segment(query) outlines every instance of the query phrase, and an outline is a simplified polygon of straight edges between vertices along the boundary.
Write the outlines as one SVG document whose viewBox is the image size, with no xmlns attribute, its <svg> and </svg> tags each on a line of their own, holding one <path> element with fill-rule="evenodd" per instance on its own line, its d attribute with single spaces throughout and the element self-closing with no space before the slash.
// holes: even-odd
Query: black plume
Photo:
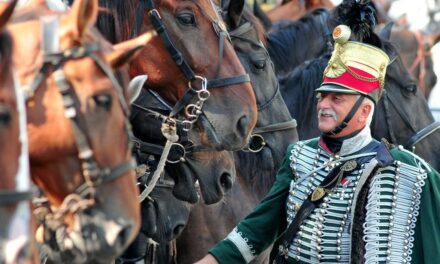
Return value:
<svg viewBox="0 0 440 264">
<path fill-rule="evenodd" d="M 333 26 L 336 26 L 342 24 L 349 26 L 352 32 L 352 37 L 354 40 L 370 44 L 376 46 L 380 47 L 380 41 L 378 36 L 374 33 L 374 29 L 377 23 L 377 18 L 375 8 L 372 2 L 368 0 L 345 0 L 333 10 L 332 21 Z"/>
</svg>

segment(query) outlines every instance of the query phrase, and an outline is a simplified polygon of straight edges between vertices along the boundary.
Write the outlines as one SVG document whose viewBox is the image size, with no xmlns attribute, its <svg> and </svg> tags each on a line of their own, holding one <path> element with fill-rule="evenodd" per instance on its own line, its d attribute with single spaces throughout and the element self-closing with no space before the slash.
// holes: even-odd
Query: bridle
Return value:
<svg viewBox="0 0 440 264">
<path fill-rule="evenodd" d="M 331 52 L 333 49 L 332 38 L 332 34 L 329 29 L 327 23 L 328 20 L 330 15 L 329 11 L 326 9 L 321 9 L 323 10 L 321 14 L 320 12 L 319 19 L 323 33 L 323 37 L 325 41 L 325 45 L 324 54 L 327 53 Z"/>
<path fill-rule="evenodd" d="M 172 142 L 169 151 L 166 153 L 164 144 L 156 143 L 161 140 L 157 138 L 152 138 L 150 142 L 143 141 L 135 138 L 134 141 L 133 154 L 137 157 L 145 160 L 145 157 L 149 157 L 151 162 L 159 162 L 156 157 L 165 158 L 167 163 L 174 164 L 185 162 L 189 153 L 202 150 L 203 146 L 196 146 L 192 141 L 188 139 L 188 131 L 184 129 L 183 122 L 176 119 L 175 127 L 178 137 L 178 141 Z M 169 115 L 173 108 L 165 100 L 152 90 L 144 90 L 133 105 L 132 114 L 133 118 L 140 112 L 147 113 L 148 118 L 159 120 L 163 125 L 170 121 Z M 157 187 L 164 188 L 174 188 L 174 182 L 170 180 L 165 179 L 164 175 L 161 171 L 159 178 L 152 184 L 153 180 L 151 174 L 159 171 L 157 167 L 148 166 L 147 170 L 140 171 L 138 175 L 138 184 L 145 188 L 141 193 L 140 198 L 141 203 L 144 199 L 153 200 L 149 195 L 150 190 Z M 139 167 L 145 165 L 141 162 Z M 145 122 L 152 123 L 151 121 L 145 120 Z"/>
<path fill-rule="evenodd" d="M 138 109 L 149 112 L 162 120 L 164 125 L 168 126 L 168 131 L 172 131 L 173 135 L 167 135 L 175 138 L 174 142 L 167 141 L 164 146 L 148 143 L 148 148 L 155 151 L 163 149 L 158 167 L 146 189 L 140 195 L 141 202 L 147 197 L 161 177 L 165 164 L 172 146 L 180 147 L 186 153 L 185 149 L 182 144 L 176 144 L 178 137 L 176 131 L 180 125 L 185 132 L 190 130 L 201 114 L 203 114 L 203 105 L 210 95 L 208 88 L 218 88 L 247 82 L 251 82 L 248 74 L 239 75 L 230 77 L 218 78 L 220 69 L 222 63 L 225 39 L 230 41 L 230 37 L 224 25 L 220 19 L 211 21 L 214 30 L 219 38 L 218 60 L 215 72 L 215 79 L 209 80 L 204 76 L 196 75 L 172 40 L 168 31 L 153 0 L 139 0 L 139 6 L 136 11 L 135 26 L 133 29 L 132 36 L 136 36 L 139 32 L 142 24 L 145 10 L 148 10 L 148 14 L 153 27 L 161 38 L 166 49 L 188 81 L 188 88 L 184 94 L 170 110 L 167 116 L 160 113 L 137 104 L 132 104 L 132 106 Z M 153 92 L 153 95 L 161 102 L 166 102 L 159 95 Z M 183 112 L 185 117 L 183 121 L 176 116 Z M 185 160 L 182 157 L 174 161 L 177 163 Z M 196 81 L 200 83 L 199 89 L 195 88 Z M 196 102 L 190 103 L 195 98 Z"/>
<path fill-rule="evenodd" d="M 406 149 L 410 150 L 414 152 L 417 144 L 424 139 L 425 139 L 436 131 L 440 129 L 440 122 L 436 121 L 425 127 L 420 130 L 416 129 L 408 118 L 409 115 L 400 107 L 395 103 L 399 101 L 391 95 L 393 94 L 384 90 L 384 93 L 382 99 L 384 105 L 385 119 L 388 129 L 389 134 L 391 141 L 390 143 L 397 144 L 397 139 L 393 129 L 391 120 L 392 118 L 390 111 L 390 104 L 391 104 L 405 124 L 412 132 L 413 134 L 403 146 Z"/>
<path fill-rule="evenodd" d="M 288 121 L 276 123 L 265 126 L 259 127 L 255 127 L 250 137 L 246 146 L 241 150 L 247 152 L 257 153 L 263 150 L 267 145 L 267 143 L 263 135 L 269 133 L 282 131 L 291 129 L 295 129 L 297 126 L 296 120 L 294 119 Z M 246 22 L 241 25 L 235 29 L 229 32 L 232 40 L 236 39 L 242 41 L 247 42 L 253 45 L 262 49 L 267 53 L 267 57 L 269 57 L 266 49 L 261 41 L 257 41 L 253 39 L 249 38 L 245 36 L 249 31 L 254 30 L 253 24 Z M 277 97 L 280 97 L 280 88 L 278 80 L 276 84 L 276 89 L 273 94 L 266 102 L 259 104 L 257 102 L 257 108 L 258 112 L 263 111 L 271 105 Z"/>
<path fill-rule="evenodd" d="M 104 60 L 97 56 L 95 53 L 101 51 L 101 46 L 97 43 L 90 43 L 72 47 L 64 50 L 60 50 L 59 35 L 59 16 L 41 17 L 42 42 L 43 64 L 37 71 L 35 76 L 31 82 L 27 85 L 22 87 L 25 94 L 26 101 L 32 101 L 34 95 L 42 85 L 43 81 L 51 75 L 56 83 L 59 92 L 62 96 L 65 116 L 69 119 L 72 126 L 75 139 L 76 146 L 78 150 L 78 158 L 81 164 L 81 170 L 84 181 L 75 191 L 65 197 L 60 207 L 56 209 L 48 211 L 46 198 L 36 199 L 36 208 L 35 212 L 43 223 L 53 223 L 49 226 L 52 230 L 56 230 L 63 222 L 65 216 L 68 212 L 75 213 L 85 210 L 95 205 L 97 200 L 96 195 L 96 188 L 105 183 L 113 180 L 123 175 L 135 167 L 135 162 L 131 159 L 114 166 L 102 168 L 98 165 L 92 148 L 90 144 L 89 132 L 84 121 L 85 117 L 81 114 L 80 103 L 73 87 L 66 76 L 63 67 L 65 62 L 88 57 L 92 58 L 105 75 L 109 78 L 115 88 L 119 102 L 123 110 L 125 117 L 125 130 L 128 138 L 131 138 L 131 132 L 128 120 L 129 114 L 129 109 L 124 97 L 122 88 L 113 72 Z M 131 141 L 128 140 L 127 152 L 131 150 Z"/>
<path fill-rule="evenodd" d="M 215 79 L 209 80 L 205 77 L 195 74 L 193 70 L 172 40 L 166 26 L 163 21 L 158 10 L 155 6 L 153 0 L 139 0 L 139 6 L 136 12 L 135 26 L 133 29 L 132 36 L 136 36 L 139 32 L 143 21 L 144 11 L 148 9 L 148 14 L 153 27 L 161 38 L 164 44 L 166 49 L 177 65 L 185 76 L 188 81 L 188 88 L 184 94 L 174 106 L 169 117 L 174 117 L 183 110 L 187 119 L 182 121 L 185 130 L 189 131 L 194 123 L 195 123 L 202 112 L 203 103 L 209 98 L 210 94 L 207 88 L 216 88 L 248 82 L 250 82 L 248 74 L 239 75 L 225 78 L 218 78 L 221 65 L 222 64 L 225 38 L 230 41 L 229 35 L 222 21 L 216 20 L 212 21 L 213 28 L 219 38 L 219 45 L 218 60 L 215 72 Z M 196 90 L 195 85 L 196 81 L 200 82 L 200 88 Z M 197 98 L 195 103 L 190 104 L 190 101 L 195 97 Z"/>
<path fill-rule="evenodd" d="M 0 193 L 0 206 L 9 205 L 15 204 L 24 201 L 30 200 L 34 197 L 34 192 L 32 191 L 19 191 L 5 190 L 1 190 Z"/>
<path fill-rule="evenodd" d="M 430 51 L 426 51 L 425 49 L 425 45 L 423 41 L 423 37 L 421 32 L 419 31 L 414 31 L 414 34 L 416 38 L 417 42 L 417 54 L 415 59 L 411 65 L 408 69 L 409 72 L 413 77 L 416 73 L 417 67 L 419 68 L 419 72 L 417 77 L 418 81 L 418 85 L 423 93 L 425 95 L 427 87 L 426 86 L 425 80 L 426 76 L 426 57 L 431 57 L 432 55 Z"/>
</svg>

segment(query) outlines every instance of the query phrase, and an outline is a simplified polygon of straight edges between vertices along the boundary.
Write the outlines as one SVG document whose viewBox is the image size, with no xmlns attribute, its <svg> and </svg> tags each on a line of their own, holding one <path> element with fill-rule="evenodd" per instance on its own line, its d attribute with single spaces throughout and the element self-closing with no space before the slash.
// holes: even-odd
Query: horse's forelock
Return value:
<svg viewBox="0 0 440 264">
<path fill-rule="evenodd" d="M 99 0 L 100 12 L 98 16 L 97 24 L 99 29 L 104 36 L 110 41 L 114 43 L 117 43 L 131 38 L 132 30 L 136 23 L 136 19 L 135 19 L 137 11 L 135 11 L 139 8 L 139 1 L 133 0 L 126 0 L 122 1 L 116 0 Z"/>
</svg>

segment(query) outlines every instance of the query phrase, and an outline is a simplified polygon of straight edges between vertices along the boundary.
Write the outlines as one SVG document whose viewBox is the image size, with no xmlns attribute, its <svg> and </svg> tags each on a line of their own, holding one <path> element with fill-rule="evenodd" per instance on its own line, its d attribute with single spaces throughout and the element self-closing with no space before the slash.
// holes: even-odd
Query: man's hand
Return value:
<svg viewBox="0 0 440 264">
<path fill-rule="evenodd" d="M 219 264 L 217 260 L 210 254 L 207 254 L 206 256 L 194 264 Z"/>
</svg>

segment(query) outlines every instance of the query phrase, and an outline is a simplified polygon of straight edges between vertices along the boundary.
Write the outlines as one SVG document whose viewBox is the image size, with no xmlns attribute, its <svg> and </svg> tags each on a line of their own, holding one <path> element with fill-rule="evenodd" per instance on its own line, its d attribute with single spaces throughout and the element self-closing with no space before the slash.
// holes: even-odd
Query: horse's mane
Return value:
<svg viewBox="0 0 440 264">
<path fill-rule="evenodd" d="M 132 29 L 136 22 L 136 11 L 139 5 L 139 1 L 135 1 L 125 0 L 121 1 L 117 0 L 99 0 L 99 5 L 101 9 L 96 23 L 97 27 L 107 40 L 108 40 L 112 43 L 117 43 L 126 40 L 130 39 L 132 33 Z"/>
<path fill-rule="evenodd" d="M 304 16 L 300 20 L 279 26 L 276 30 L 271 31 L 267 35 L 268 50 L 272 60 L 275 63 L 277 74 L 293 68 L 301 63 L 307 55 L 310 48 L 310 44 L 322 41 L 322 47 L 321 51 L 318 51 L 318 55 L 323 53 L 326 46 L 323 33 L 321 18 L 324 14 L 329 14 L 328 10 L 319 8 L 313 11 Z M 322 21 L 326 24 L 326 19 Z"/>
<path fill-rule="evenodd" d="M 304 131 L 303 129 L 310 130 L 310 122 L 314 122 L 317 121 L 315 116 L 316 100 L 316 94 L 314 90 L 321 85 L 324 71 L 330 57 L 330 53 L 327 53 L 318 58 L 307 61 L 296 68 L 286 76 L 280 79 L 281 92 L 293 118 L 297 119 L 298 125 L 298 131 Z M 309 138 L 315 136 L 315 134 L 311 135 L 307 135 L 299 134 L 300 138 Z"/>
</svg>

